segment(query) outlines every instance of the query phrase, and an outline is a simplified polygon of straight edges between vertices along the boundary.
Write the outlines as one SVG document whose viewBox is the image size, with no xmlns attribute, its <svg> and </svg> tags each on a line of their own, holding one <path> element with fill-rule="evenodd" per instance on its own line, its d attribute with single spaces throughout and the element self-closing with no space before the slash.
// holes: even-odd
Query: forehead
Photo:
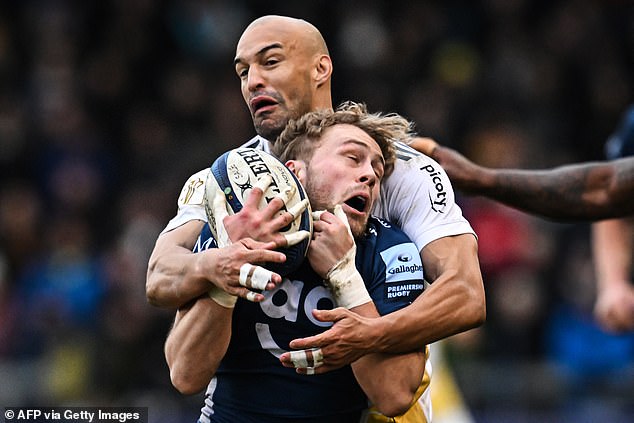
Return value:
<svg viewBox="0 0 634 423">
<path fill-rule="evenodd" d="M 274 47 L 280 48 L 284 50 L 291 50 L 296 44 L 297 38 L 295 32 L 290 29 L 283 26 L 274 27 L 267 24 L 264 24 L 249 28 L 244 32 L 237 45 L 236 50 L 236 59 L 246 60 L 267 48 Z"/>
<path fill-rule="evenodd" d="M 338 124 L 331 127 L 326 128 L 323 133 L 321 139 L 320 147 L 324 147 L 326 146 L 331 149 L 346 145 L 357 146 L 369 150 L 374 154 L 382 157 L 382 152 L 378 144 L 371 136 L 361 129 L 356 126 L 348 124 Z"/>
</svg>

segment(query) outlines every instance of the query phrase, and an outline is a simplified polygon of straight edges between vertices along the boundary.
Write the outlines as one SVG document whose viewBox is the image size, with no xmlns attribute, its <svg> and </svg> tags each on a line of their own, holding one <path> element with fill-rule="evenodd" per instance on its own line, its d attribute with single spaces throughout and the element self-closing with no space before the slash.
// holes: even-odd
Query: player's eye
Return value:
<svg viewBox="0 0 634 423">
<path fill-rule="evenodd" d="M 268 58 L 270 59 L 265 60 L 264 64 L 266 65 L 264 66 L 273 66 L 280 62 L 278 59 L 272 58 Z"/>
<path fill-rule="evenodd" d="M 235 70 L 238 76 L 242 79 L 246 78 L 248 75 L 248 68 L 240 68 Z"/>
<path fill-rule="evenodd" d="M 382 167 L 376 168 L 375 166 L 374 172 L 376 177 L 380 180 L 383 178 L 384 174 L 384 170 Z"/>
</svg>

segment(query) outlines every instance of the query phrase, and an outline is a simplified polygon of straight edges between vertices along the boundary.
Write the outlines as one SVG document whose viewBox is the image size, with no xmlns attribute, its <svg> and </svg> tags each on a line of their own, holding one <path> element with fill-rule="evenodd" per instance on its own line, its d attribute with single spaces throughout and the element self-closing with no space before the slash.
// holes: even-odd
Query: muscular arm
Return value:
<svg viewBox="0 0 634 423">
<path fill-rule="evenodd" d="M 376 349 L 385 352 L 411 351 L 449 336 L 478 326 L 484 322 L 486 314 L 485 297 L 482 279 L 477 254 L 477 242 L 474 236 L 469 234 L 441 238 L 428 244 L 421 252 L 424 268 L 428 279 L 434 283 L 409 306 L 380 318 L 381 335 L 377 342 Z"/>
<path fill-rule="evenodd" d="M 426 359 L 423 347 L 418 350 L 410 353 L 396 354 L 374 353 L 363 356 L 351 364 L 355 377 L 373 405 L 383 414 L 387 416 L 396 416 L 405 413 L 414 401 L 416 392 L 421 383 L 424 374 Z M 351 310 L 361 316 L 379 318 L 379 313 L 371 302 Z"/>
<path fill-rule="evenodd" d="M 410 145 L 438 161 L 448 174 L 455 188 L 470 194 L 485 196 L 523 211 L 558 220 L 591 220 L 632 215 L 634 211 L 634 158 L 626 158 L 612 161 L 575 164 L 544 170 L 493 169 L 480 166 L 470 161 L 455 150 L 438 145 L 425 139 L 417 138 Z"/>
<path fill-rule="evenodd" d="M 159 236 L 149 261 L 146 283 L 146 297 L 152 305 L 169 308 L 177 308 L 207 292 L 214 284 L 227 292 L 245 298 L 248 290 L 236 286 L 241 265 L 245 263 L 257 264 L 267 262 L 282 263 L 285 259 L 283 254 L 270 250 L 285 245 L 286 240 L 279 230 L 290 222 L 293 218 L 289 213 L 277 214 L 284 205 L 282 199 L 276 198 L 260 211 L 257 206 L 264 192 L 259 188 L 254 188 L 241 211 L 224 219 L 223 223 L 234 244 L 224 248 L 210 249 L 195 253 L 192 250 L 201 231 L 206 223 L 201 220 L 191 220 L 178 227 Z M 281 282 L 279 275 L 275 275 L 273 283 Z M 260 294 L 258 300 L 264 299 Z"/>
<path fill-rule="evenodd" d="M 209 281 L 205 279 L 202 275 L 198 261 L 199 257 L 192 252 L 193 246 L 205 223 L 197 220 L 192 220 L 173 230 L 159 236 L 149 260 L 146 282 L 146 294 L 149 302 L 154 306 L 177 308 L 207 292 L 211 286 Z"/>
<path fill-rule="evenodd" d="M 490 182 L 482 185 L 481 194 L 524 211 L 559 220 L 572 220 L 600 219 L 634 214 L 634 158 L 607 162 L 597 162 L 564 166 L 550 170 L 538 171 L 506 170 L 488 170 Z"/>
<path fill-rule="evenodd" d="M 325 365 L 331 370 L 354 361 L 363 355 L 374 352 L 393 353 L 419 351 L 423 346 L 468 329 L 478 326 L 484 322 L 486 315 L 485 297 L 482 279 L 477 256 L 477 242 L 474 236 L 469 234 L 440 238 L 428 244 L 421 252 L 424 267 L 428 278 L 433 284 L 409 306 L 378 318 L 370 319 L 361 317 L 344 309 L 314 311 L 315 317 L 322 321 L 330 321 L 335 323 L 332 328 L 321 334 L 306 338 L 294 340 L 290 343 L 291 348 L 299 349 L 321 347 L 323 352 Z"/>
<path fill-rule="evenodd" d="M 205 388 L 215 373 L 219 364 L 226 352 L 231 335 L 231 324 L 233 308 L 224 308 L 207 296 L 203 296 L 177 311 L 174 325 L 165 343 L 165 357 L 170 370 L 170 376 L 173 386 L 180 392 L 187 395 L 199 392 Z"/>
<path fill-rule="evenodd" d="M 246 298 L 248 290 L 238 284 L 241 265 L 245 263 L 283 262 L 285 258 L 283 254 L 272 250 L 277 245 L 275 242 L 263 243 L 247 238 L 242 239 L 224 248 L 212 248 L 193 253 L 192 249 L 200 231 L 205 223 L 195 220 L 186 223 L 175 229 L 159 236 L 149 261 L 146 285 L 146 294 L 150 303 L 156 306 L 171 308 L 177 308 L 207 292 L 215 285 L 230 294 Z M 281 277 L 274 273 L 268 290 L 281 282 Z M 259 293 L 256 300 L 261 301 L 264 297 Z"/>
</svg>

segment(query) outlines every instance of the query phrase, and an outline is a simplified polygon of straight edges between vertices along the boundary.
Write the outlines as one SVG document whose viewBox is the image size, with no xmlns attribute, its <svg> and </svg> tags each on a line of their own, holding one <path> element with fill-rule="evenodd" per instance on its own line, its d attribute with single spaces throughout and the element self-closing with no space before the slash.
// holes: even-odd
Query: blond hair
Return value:
<svg viewBox="0 0 634 423">
<path fill-rule="evenodd" d="M 402 116 L 395 114 L 368 113 L 366 104 L 348 101 L 343 103 L 335 110 L 321 110 L 310 112 L 295 120 L 290 121 L 274 143 L 272 151 L 281 161 L 285 162 L 290 159 L 309 161 L 325 129 L 340 124 L 347 124 L 355 126 L 367 133 L 380 147 L 385 163 L 383 175 L 387 176 L 392 172 L 396 156 L 392 142 L 411 138 L 413 124 Z"/>
</svg>

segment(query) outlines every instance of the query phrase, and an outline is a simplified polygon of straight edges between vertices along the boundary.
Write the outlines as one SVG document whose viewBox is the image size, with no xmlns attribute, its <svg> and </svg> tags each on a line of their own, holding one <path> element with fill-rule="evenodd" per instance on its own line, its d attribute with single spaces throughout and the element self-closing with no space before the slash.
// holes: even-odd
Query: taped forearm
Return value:
<svg viewBox="0 0 634 423">
<path fill-rule="evenodd" d="M 356 248 L 352 248 L 346 253 L 342 259 L 333 266 L 326 276 L 325 282 L 332 294 L 338 306 L 349 309 L 373 301 L 367 291 L 362 277 L 357 270 L 355 266 L 355 258 Z"/>
</svg>

